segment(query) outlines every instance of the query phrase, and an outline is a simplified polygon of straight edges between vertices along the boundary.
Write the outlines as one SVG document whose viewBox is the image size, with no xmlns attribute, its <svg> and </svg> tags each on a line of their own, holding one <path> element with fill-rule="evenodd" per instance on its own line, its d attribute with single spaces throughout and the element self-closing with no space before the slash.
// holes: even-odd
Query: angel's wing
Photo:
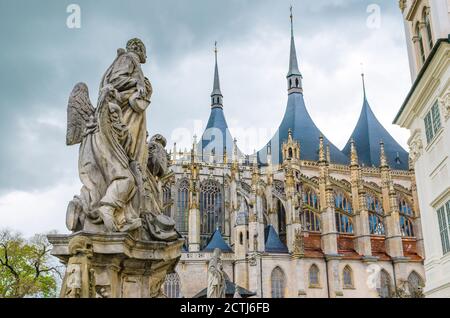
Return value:
<svg viewBox="0 0 450 318">
<path fill-rule="evenodd" d="M 94 116 L 95 110 L 90 101 L 88 88 L 85 83 L 77 83 L 73 89 L 69 99 L 67 110 L 67 123 L 66 144 L 70 146 L 76 144 L 81 143 L 86 126 L 91 117 Z"/>
</svg>

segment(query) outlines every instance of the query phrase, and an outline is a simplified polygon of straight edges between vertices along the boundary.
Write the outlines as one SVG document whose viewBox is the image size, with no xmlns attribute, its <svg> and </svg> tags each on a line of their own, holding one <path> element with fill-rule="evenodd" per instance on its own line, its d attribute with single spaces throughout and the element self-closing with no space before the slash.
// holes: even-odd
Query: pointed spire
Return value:
<svg viewBox="0 0 450 318">
<path fill-rule="evenodd" d="M 358 166 L 359 164 L 357 151 L 353 137 L 351 140 L 351 166 Z"/>
<path fill-rule="evenodd" d="M 365 75 L 363 71 L 361 74 L 362 79 L 363 91 L 364 96 L 364 100 L 367 100 L 366 93 L 365 79 Z"/>
<path fill-rule="evenodd" d="M 297 56 L 294 36 L 293 15 L 292 5 L 290 8 L 291 36 L 290 52 L 289 65 L 289 70 L 287 75 L 288 89 L 288 94 L 295 93 L 303 93 L 302 86 L 302 76 L 299 70 Z"/>
<path fill-rule="evenodd" d="M 289 71 L 287 76 L 289 77 L 293 75 L 301 75 L 300 70 L 299 72 L 295 43 L 293 25 L 293 8 L 291 5 L 290 9 L 290 13 L 291 31 L 291 39 L 290 52 Z"/>
<path fill-rule="evenodd" d="M 383 140 L 381 140 L 380 143 L 380 168 L 389 167 L 386 156 L 385 152 L 385 148 Z"/>
<path fill-rule="evenodd" d="M 218 60 L 217 55 L 218 51 L 217 46 L 217 42 L 216 40 L 214 49 L 215 57 L 215 64 L 214 79 L 213 90 L 211 94 L 212 101 L 211 104 L 213 108 L 216 107 L 223 107 L 222 100 L 223 96 L 221 92 L 220 85 L 219 73 L 218 68 Z"/>
</svg>

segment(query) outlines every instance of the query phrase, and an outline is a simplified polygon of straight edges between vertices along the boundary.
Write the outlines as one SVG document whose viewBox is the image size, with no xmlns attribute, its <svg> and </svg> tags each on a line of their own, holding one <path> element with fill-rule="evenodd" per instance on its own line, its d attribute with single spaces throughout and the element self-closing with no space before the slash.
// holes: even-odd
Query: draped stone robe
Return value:
<svg viewBox="0 0 450 318">
<path fill-rule="evenodd" d="M 84 210 L 89 215 L 103 219 L 106 226 L 115 231 L 127 231 L 131 223 L 137 225 L 143 204 L 142 185 L 145 176 L 148 153 L 147 143 L 146 116 L 145 111 L 152 93 L 151 83 L 144 76 L 137 55 L 129 52 L 119 51 L 117 57 L 105 74 L 100 85 L 100 95 L 96 115 L 97 125 L 91 130 L 83 141 L 80 150 L 79 170 L 81 180 L 84 186 L 81 191 L 81 202 Z M 104 88 L 113 89 L 113 93 L 103 97 Z M 139 95 L 138 88 L 143 88 L 143 96 Z M 102 215 L 107 210 L 108 216 Z"/>
</svg>

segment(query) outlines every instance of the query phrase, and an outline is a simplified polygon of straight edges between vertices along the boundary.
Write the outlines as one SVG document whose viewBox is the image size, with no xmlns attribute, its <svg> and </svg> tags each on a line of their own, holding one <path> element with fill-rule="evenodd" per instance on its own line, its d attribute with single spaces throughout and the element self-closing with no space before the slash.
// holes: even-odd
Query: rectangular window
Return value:
<svg viewBox="0 0 450 318">
<path fill-rule="evenodd" d="M 450 200 L 446 205 L 441 207 L 437 212 L 438 216 L 438 220 L 441 240 L 442 244 L 443 253 L 444 255 L 450 252 L 450 239 L 449 241 L 450 234 L 449 236 L 450 228 Z"/>
<path fill-rule="evenodd" d="M 431 113 L 428 113 L 425 118 L 425 129 L 426 133 L 427 143 L 430 143 L 432 140 L 434 136 L 433 130 L 432 126 Z"/>
<path fill-rule="evenodd" d="M 441 120 L 438 103 L 436 102 L 431 109 L 427 114 L 424 119 L 426 136 L 427 140 L 427 143 L 430 143 L 433 139 L 434 137 L 441 127 Z"/>
<path fill-rule="evenodd" d="M 434 134 L 438 133 L 437 132 L 441 127 L 441 122 L 439 108 L 437 101 L 432 108 L 433 126 Z"/>
</svg>

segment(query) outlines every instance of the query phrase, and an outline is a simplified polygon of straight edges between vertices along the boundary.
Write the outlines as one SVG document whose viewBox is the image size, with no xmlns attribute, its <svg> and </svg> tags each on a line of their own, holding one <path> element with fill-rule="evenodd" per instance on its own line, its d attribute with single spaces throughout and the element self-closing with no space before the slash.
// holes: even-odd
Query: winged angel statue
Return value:
<svg viewBox="0 0 450 318">
<path fill-rule="evenodd" d="M 66 141 L 67 145 L 81 144 L 79 152 L 79 175 L 83 185 L 80 195 L 75 196 L 68 206 L 66 220 L 68 229 L 72 231 L 84 231 L 98 233 L 132 232 L 147 240 L 171 241 L 177 239 L 174 221 L 161 213 L 163 207 L 158 185 L 160 179 L 168 174 L 166 139 L 159 134 L 147 141 L 148 135 L 146 128 L 146 113 L 153 90 L 150 82 L 144 75 L 140 64 L 146 63 L 146 48 L 140 39 L 131 39 L 127 44 L 126 49 L 119 49 L 116 58 L 103 76 L 100 86 L 98 102 L 96 109 L 91 104 L 87 85 L 81 82 L 75 86 L 69 98 L 67 113 L 67 132 Z"/>
</svg>

